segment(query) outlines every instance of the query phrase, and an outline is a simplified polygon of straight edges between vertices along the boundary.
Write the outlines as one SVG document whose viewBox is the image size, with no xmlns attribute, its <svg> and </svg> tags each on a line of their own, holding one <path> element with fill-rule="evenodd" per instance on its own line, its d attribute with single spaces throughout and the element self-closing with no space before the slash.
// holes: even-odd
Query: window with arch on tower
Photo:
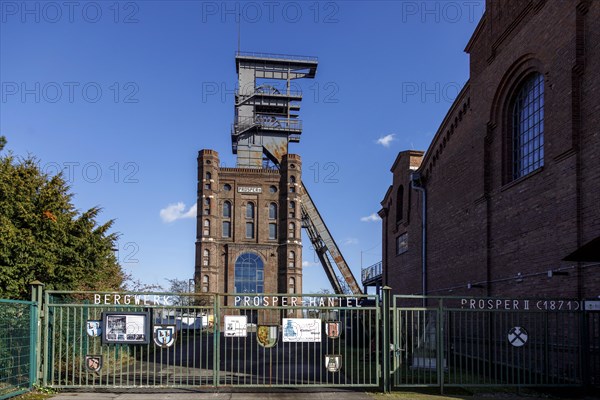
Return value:
<svg viewBox="0 0 600 400">
<path fill-rule="evenodd" d="M 251 219 L 253 219 L 255 215 L 255 208 L 254 203 L 250 202 L 249 201 L 246 205 L 246 218 Z"/>
<path fill-rule="evenodd" d="M 273 219 L 273 220 L 277 219 L 277 204 L 275 203 L 270 203 L 269 206 L 269 219 Z"/>
<path fill-rule="evenodd" d="M 401 184 L 398 188 L 397 192 L 396 201 L 396 223 L 402 221 L 403 217 L 403 208 L 404 202 L 403 204 L 404 196 L 404 188 Z"/>
<path fill-rule="evenodd" d="M 202 292 L 206 293 L 209 292 L 210 284 L 210 279 L 208 275 L 204 275 L 202 279 Z"/>
<path fill-rule="evenodd" d="M 225 201 L 223 204 L 223 217 L 226 218 L 231 218 L 231 213 L 232 207 L 230 202 L 229 201 Z"/>
</svg>

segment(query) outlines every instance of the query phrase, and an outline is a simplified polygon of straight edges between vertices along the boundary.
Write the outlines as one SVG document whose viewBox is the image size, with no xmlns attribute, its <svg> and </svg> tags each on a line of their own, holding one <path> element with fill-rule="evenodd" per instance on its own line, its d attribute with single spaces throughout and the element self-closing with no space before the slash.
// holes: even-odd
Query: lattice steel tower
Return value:
<svg viewBox="0 0 600 400">
<path fill-rule="evenodd" d="M 288 152 L 289 143 L 299 142 L 303 123 L 298 119 L 302 94 L 294 81 L 302 78 L 313 79 L 316 74 L 318 60 L 314 57 L 238 52 L 235 59 L 238 76 L 238 86 L 235 97 L 235 115 L 231 130 L 232 150 L 237 156 L 237 168 L 223 168 L 219 166 L 218 154 L 212 150 L 201 150 L 198 161 L 198 218 L 196 250 L 196 284 L 204 291 L 216 292 L 301 293 L 301 281 L 302 277 L 300 227 L 305 228 L 332 286 L 337 294 L 345 291 L 334 269 L 336 265 L 349 291 L 358 294 L 361 290 L 301 180 L 302 164 L 299 156 Z"/>
</svg>

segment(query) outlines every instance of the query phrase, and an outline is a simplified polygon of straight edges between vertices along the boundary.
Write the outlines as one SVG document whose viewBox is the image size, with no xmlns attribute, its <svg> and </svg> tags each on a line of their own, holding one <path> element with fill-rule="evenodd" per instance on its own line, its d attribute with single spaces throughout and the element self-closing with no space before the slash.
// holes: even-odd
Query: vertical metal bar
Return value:
<svg viewBox="0 0 600 400">
<path fill-rule="evenodd" d="M 213 314 L 214 312 L 213 323 L 213 381 L 215 387 L 219 387 L 220 359 L 220 346 L 219 348 L 220 324 L 221 318 L 219 305 L 220 303 L 220 295 L 213 295 Z"/>
<path fill-rule="evenodd" d="M 443 395 L 444 391 L 443 363 L 444 362 L 443 349 L 443 338 L 442 336 L 444 331 L 443 326 L 444 321 L 443 316 L 443 299 L 440 298 L 439 301 L 437 313 L 436 335 L 437 343 L 437 383 L 440 389 L 440 394 Z"/>
<path fill-rule="evenodd" d="M 48 378 L 50 361 L 49 350 L 50 333 L 49 332 L 49 317 L 50 315 L 49 298 L 47 291 L 45 294 L 44 311 L 44 352 L 42 360 L 42 370 L 43 386 L 48 386 Z"/>
<path fill-rule="evenodd" d="M 77 313 L 76 306 L 72 306 L 71 309 L 73 313 L 73 325 L 72 323 L 73 328 L 70 326 L 68 327 L 69 331 L 72 331 L 71 348 L 72 348 L 71 355 L 72 353 L 71 360 L 72 358 L 70 369 L 72 374 L 69 379 L 69 384 L 74 386 L 75 382 L 75 378 L 76 372 L 75 374 L 76 362 L 76 354 L 77 338 L 81 336 L 76 333 L 77 321 Z"/>
<path fill-rule="evenodd" d="M 33 370 L 34 368 L 35 373 L 32 378 L 32 384 L 36 384 L 39 383 L 41 378 L 40 374 L 43 374 L 42 359 L 42 342 L 43 334 L 42 323 L 44 307 L 43 306 L 43 285 L 32 285 L 32 296 L 31 300 L 36 304 L 32 305 L 35 309 L 36 320 L 34 321 L 32 326 L 35 330 L 34 346 L 31 350 L 35 357 L 34 363 L 32 365 Z"/>
<path fill-rule="evenodd" d="M 544 317 L 544 371 L 543 375 L 545 378 L 545 384 L 549 383 L 550 366 L 549 359 L 549 335 L 548 316 L 548 312 L 546 311 L 543 313 Z"/>
<path fill-rule="evenodd" d="M 583 372 L 582 377 L 583 386 L 588 389 L 592 386 L 590 370 L 591 371 L 595 370 L 591 364 L 590 357 L 591 348 L 589 338 L 590 340 L 589 319 L 592 315 L 583 309 L 578 312 L 579 316 L 581 329 L 580 334 L 580 344 L 578 347 L 578 351 L 579 369 Z"/>
<path fill-rule="evenodd" d="M 37 313 L 38 303 L 34 303 L 29 305 L 30 318 L 29 321 L 30 327 L 29 362 L 29 383 L 28 388 L 30 388 L 37 383 L 37 373 L 38 369 L 36 349 L 38 344 L 38 322 L 39 322 Z"/>
<path fill-rule="evenodd" d="M 389 349 L 389 330 L 390 326 L 389 321 L 390 297 L 391 289 L 389 286 L 385 286 L 382 291 L 383 293 L 382 312 L 383 314 L 383 333 L 382 354 L 383 358 L 382 362 L 383 368 L 383 390 L 385 393 L 389 393 L 391 388 L 390 383 Z"/>
<path fill-rule="evenodd" d="M 58 309 L 60 310 L 59 317 L 59 325 L 58 329 L 54 329 L 55 332 L 58 331 L 58 335 L 55 334 L 55 339 L 57 335 L 58 337 L 59 351 L 58 357 L 54 358 L 58 360 L 58 374 L 59 380 L 58 385 L 61 385 L 62 367 L 62 348 L 63 342 L 62 338 L 63 320 L 64 320 L 63 315 L 63 307 L 59 307 Z M 54 374 L 54 367 L 53 370 L 53 376 Z"/>
</svg>

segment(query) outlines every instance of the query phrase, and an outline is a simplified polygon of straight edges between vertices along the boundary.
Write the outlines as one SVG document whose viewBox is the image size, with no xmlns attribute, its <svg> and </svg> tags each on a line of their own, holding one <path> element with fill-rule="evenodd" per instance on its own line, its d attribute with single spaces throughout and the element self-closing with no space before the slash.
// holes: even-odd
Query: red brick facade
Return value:
<svg viewBox="0 0 600 400">
<path fill-rule="evenodd" d="M 466 48 L 470 56 L 470 78 L 450 109 L 425 154 L 413 151 L 401 152 L 392 168 L 393 182 L 382 202 L 384 283 L 392 287 L 394 294 L 422 294 L 422 192 L 411 188 L 411 174 L 416 171 L 426 192 L 426 293 L 433 295 L 509 296 L 542 296 L 592 298 L 600 296 L 600 268 L 596 264 L 561 261 L 565 256 L 600 235 L 600 50 L 600 2 L 577 0 L 488 0 L 485 13 Z M 512 176 L 513 155 L 511 111 L 519 88 L 536 73 L 543 76 L 544 93 L 543 166 L 518 178 Z M 402 234 L 408 245 L 397 255 L 397 240 Z"/>
<path fill-rule="evenodd" d="M 200 150 L 198 158 L 198 194 L 195 275 L 196 291 L 215 293 L 237 293 L 235 285 L 235 272 L 236 262 L 241 255 L 250 253 L 258 256 L 264 267 L 262 288 L 258 293 L 302 293 L 302 260 L 300 197 L 302 164 L 299 155 L 289 154 L 283 156 L 280 169 L 225 168 L 220 166 L 218 153 L 213 150 Z M 253 216 L 247 214 L 248 202 L 254 205 Z M 230 211 L 226 213 L 224 209 L 226 201 L 230 206 Z M 247 224 L 252 224 L 252 233 L 248 235 Z M 225 232 L 225 224 L 229 224 L 229 233 Z M 269 231 L 274 224 L 275 232 Z M 270 207 L 275 207 L 274 214 Z"/>
</svg>

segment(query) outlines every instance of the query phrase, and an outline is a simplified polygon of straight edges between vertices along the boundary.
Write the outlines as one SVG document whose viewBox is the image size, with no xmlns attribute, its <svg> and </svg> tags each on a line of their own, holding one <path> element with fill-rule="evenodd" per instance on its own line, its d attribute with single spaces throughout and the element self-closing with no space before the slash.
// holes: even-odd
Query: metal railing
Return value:
<svg viewBox="0 0 600 400">
<path fill-rule="evenodd" d="M 259 116 L 243 117 L 238 117 L 237 122 L 233 124 L 232 131 L 233 135 L 238 135 L 252 128 L 257 127 L 264 130 L 287 131 L 292 131 L 297 132 L 302 130 L 302 121 L 297 119 L 278 118 L 269 116 L 257 115 Z"/>
<path fill-rule="evenodd" d="M 280 54 L 272 53 L 250 52 L 236 51 L 236 57 L 255 58 L 265 59 L 282 60 L 289 61 L 287 60 L 298 61 L 302 61 L 317 62 L 319 57 L 312 56 L 294 55 Z"/>
<path fill-rule="evenodd" d="M 285 89 L 281 90 L 275 90 L 271 91 L 255 89 L 254 91 L 248 92 L 245 90 L 235 89 L 235 95 L 240 97 L 245 98 L 256 96 L 269 96 L 286 98 L 287 97 L 302 97 L 302 91 L 297 89 L 290 89 L 289 91 Z"/>
<path fill-rule="evenodd" d="M 390 296 L 390 288 L 384 288 L 381 302 L 377 295 L 283 294 L 99 293 L 46 291 L 44 297 L 43 342 L 37 341 L 38 307 L 42 305 L 41 290 L 36 302 L 0 300 L 0 400 L 25 392 L 36 383 L 58 388 L 188 387 L 261 386 L 286 387 L 378 387 L 385 391 L 409 387 L 437 387 L 443 392 L 445 386 L 476 387 L 591 387 L 600 385 L 600 315 L 596 302 L 564 299 L 517 299 L 403 296 Z M 36 353 L 35 348 L 43 343 L 43 352 Z"/>
<path fill-rule="evenodd" d="M 28 301 L 6 300 L 0 300 L 0 399 L 5 399 L 25 392 L 32 388 L 36 375 L 36 357 L 35 350 L 37 334 L 37 308 L 36 303 Z"/>
<path fill-rule="evenodd" d="M 94 387 L 195 387 L 246 386 L 316 387 L 379 386 L 379 307 L 375 296 L 307 295 L 273 294 L 250 295 L 246 294 L 211 295 L 166 293 L 117 293 L 59 292 L 46 292 L 45 348 L 44 385 L 59 388 Z M 173 329 L 174 339 L 170 346 L 158 346 L 157 326 L 161 329 Z M 89 325 L 102 320 L 100 332 L 89 332 Z M 86 363 L 90 357 L 95 357 L 97 370 L 90 370 Z M 371 306 L 361 306 L 361 299 L 370 299 Z"/>
<path fill-rule="evenodd" d="M 475 387 L 581 387 L 598 383 L 592 375 L 600 373 L 600 368 L 594 367 L 600 360 L 597 343 L 600 338 L 600 313 L 587 313 L 582 310 L 582 301 L 564 299 L 550 300 L 402 296 L 394 296 L 392 302 L 393 351 L 391 372 L 393 387 L 429 386 L 442 388 L 446 386 Z M 428 304 L 425 308 L 421 304 L 424 298 Z"/>
<path fill-rule="evenodd" d="M 363 283 L 369 282 L 375 280 L 381 279 L 382 275 L 382 262 L 380 261 L 370 266 L 366 267 L 361 270 L 361 279 Z"/>
</svg>

